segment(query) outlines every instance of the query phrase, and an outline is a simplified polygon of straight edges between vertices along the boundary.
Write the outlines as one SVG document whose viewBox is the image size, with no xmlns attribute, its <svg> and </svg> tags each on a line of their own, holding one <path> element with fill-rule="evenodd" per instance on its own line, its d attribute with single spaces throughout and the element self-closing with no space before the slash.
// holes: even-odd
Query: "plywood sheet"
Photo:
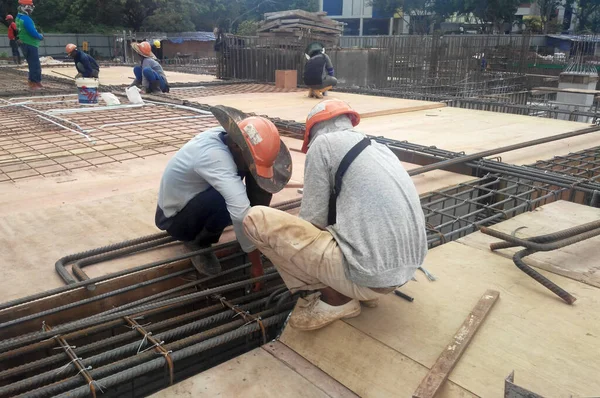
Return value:
<svg viewBox="0 0 600 398">
<path fill-rule="evenodd" d="M 338 321 L 321 330 L 306 332 L 299 331 L 287 326 L 280 340 L 315 365 L 360 396 L 366 398 L 374 397 L 378 398 L 391 397 L 410 397 L 427 373 L 427 368 L 345 323 Z M 461 397 L 472 397 L 476 396 L 450 382 L 441 387 L 439 396 L 448 398 Z"/>
<path fill-rule="evenodd" d="M 423 145 L 434 146 L 451 151 L 462 152 L 469 154 L 508 145 L 527 141 L 589 127 L 587 124 L 559 120 L 446 107 L 445 108 L 372 118 L 362 120 L 358 129 L 364 133 Z M 600 145 L 600 132 L 590 134 L 500 154 L 502 161 L 513 164 L 531 164 L 538 160 L 547 159 L 560 154 L 564 154 Z"/>
<path fill-rule="evenodd" d="M 600 390 L 600 358 L 597 354 L 600 350 L 600 290 L 578 282 L 542 271 L 547 276 L 579 299 L 573 306 L 567 305 L 542 286 L 521 272 L 507 259 L 489 252 L 451 242 L 428 252 L 424 266 L 438 277 L 438 281 L 410 283 L 401 290 L 414 297 L 414 302 L 410 303 L 392 294 L 382 298 L 378 308 L 364 310 L 360 316 L 346 321 L 364 336 L 370 336 L 386 346 L 427 367 L 431 367 L 464 318 L 487 289 L 499 290 L 500 298 L 448 379 L 479 397 L 497 397 L 503 395 L 503 381 L 510 372 L 515 371 L 518 384 L 539 394 L 550 397 L 595 396 Z M 354 345 L 345 340 L 345 333 L 338 333 L 322 343 L 322 347 L 342 345 L 346 349 Z M 407 375 L 399 375 L 399 382 L 411 382 Z M 290 342 L 303 351 L 306 347 L 300 343 Z M 383 356 L 373 362 L 380 366 Z M 327 353 L 323 347 L 323 352 L 316 355 L 326 357 Z M 362 357 L 363 352 L 353 354 Z M 307 340 L 313 337 L 302 337 Z"/>
<path fill-rule="evenodd" d="M 310 110 L 321 101 L 312 98 L 308 98 L 305 92 L 295 92 L 291 93 L 258 93 L 225 95 L 197 98 L 185 98 L 188 100 L 211 105 L 224 105 L 236 108 L 246 112 L 253 112 L 260 115 L 266 115 L 283 119 L 304 122 Z M 326 99 L 338 98 L 348 102 L 354 109 L 360 113 L 362 118 L 418 111 L 418 110 L 440 108 L 446 106 L 442 103 L 360 95 L 335 92 L 330 92 Z"/>
<path fill-rule="evenodd" d="M 557 201 L 495 225 L 490 228 L 509 234 L 514 234 L 521 239 L 555 232 L 600 219 L 600 209 L 564 201 Z M 525 263 L 536 267 L 586 283 L 593 286 L 600 287 L 600 236 L 550 252 L 539 252 L 525 258 Z M 500 240 L 478 232 L 459 239 L 460 243 L 486 251 L 491 243 Z M 516 251 L 523 250 L 519 247 L 500 250 L 494 253 L 510 259 Z"/>
<path fill-rule="evenodd" d="M 133 68 L 124 66 L 115 66 L 107 67 L 101 66 L 100 71 L 100 83 L 103 85 L 120 85 L 131 84 L 133 75 Z M 217 81 L 216 77 L 211 75 L 193 74 L 183 73 L 179 72 L 165 71 L 167 78 L 170 83 L 191 83 L 196 82 L 201 83 Z M 73 77 L 78 73 L 74 66 L 72 68 L 62 67 L 48 67 L 42 66 L 42 74 L 55 77 L 64 77 L 52 72 L 55 71 L 65 75 Z"/>
<path fill-rule="evenodd" d="M 153 398 L 188 397 L 242 397 L 279 398 L 311 397 L 320 398 L 328 398 L 328 395 L 278 360 L 260 348 L 257 348 L 249 352 L 183 381 L 152 395 Z"/>
</svg>

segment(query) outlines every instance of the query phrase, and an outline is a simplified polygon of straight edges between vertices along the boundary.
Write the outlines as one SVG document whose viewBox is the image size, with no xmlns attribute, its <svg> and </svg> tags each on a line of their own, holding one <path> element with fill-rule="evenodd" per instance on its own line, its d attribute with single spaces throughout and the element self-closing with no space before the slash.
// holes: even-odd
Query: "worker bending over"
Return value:
<svg viewBox="0 0 600 398">
<path fill-rule="evenodd" d="M 19 10 L 16 20 L 18 34 L 18 40 L 28 65 L 29 74 L 28 75 L 28 84 L 30 89 L 35 90 L 43 89 L 41 82 L 42 74 L 38 48 L 40 43 L 44 38 L 37 30 L 33 21 L 30 16 L 34 10 L 33 0 L 18 0 Z"/>
<path fill-rule="evenodd" d="M 252 264 L 251 275 L 256 276 L 262 275 L 262 265 L 259 252 L 243 231 L 242 221 L 252 206 L 259 205 L 269 206 L 273 194 L 283 189 L 291 177 L 292 163 L 290 153 L 280 138 L 278 131 L 270 120 L 259 117 L 249 117 L 236 109 L 220 106 L 210 109 L 223 127 L 213 128 L 199 134 L 181 148 L 167 164 L 160 185 L 155 222 L 159 229 L 167 231 L 172 237 L 183 242 L 192 251 L 208 248 L 219 240 L 224 228 L 232 224 L 237 238 L 244 252 L 248 253 Z M 200 273 L 212 275 L 221 272 L 220 263 L 212 251 L 192 257 L 192 263 Z"/>
<path fill-rule="evenodd" d="M 319 292 L 309 295 L 293 312 L 289 322 L 292 327 L 304 330 L 318 329 L 338 319 L 354 317 L 361 313 L 361 302 L 368 306 L 375 306 L 380 296 L 409 281 L 423 261 L 427 250 L 425 221 L 415 186 L 398 159 L 386 146 L 372 141 L 353 128 L 360 122 L 359 114 L 341 100 L 326 100 L 314 107 L 308 115 L 302 151 L 306 153 L 304 189 L 299 217 L 274 209 L 260 206 L 252 208 L 244 220 L 244 231 L 260 251 L 272 261 L 292 293 L 301 290 Z"/>
<path fill-rule="evenodd" d="M 15 64 L 20 65 L 21 61 L 20 60 L 20 55 L 17 41 L 18 39 L 18 30 L 13 16 L 9 14 L 5 19 L 8 24 L 8 33 L 9 43 L 11 48 L 13 60 Z"/>
<path fill-rule="evenodd" d="M 309 87 L 309 97 L 323 98 L 323 94 L 337 84 L 337 80 L 334 76 L 334 69 L 331 60 L 325 53 L 325 49 L 321 43 L 311 43 L 305 51 L 307 59 L 304 70 L 304 84 Z"/>
<path fill-rule="evenodd" d="M 131 84 L 142 88 L 145 93 L 162 93 L 169 92 L 169 87 L 167 79 L 162 67 L 156 58 L 152 51 L 150 43 L 146 42 L 138 43 L 133 42 L 131 46 L 136 53 L 140 56 L 141 65 L 135 66 L 134 69 L 135 81 Z"/>
<path fill-rule="evenodd" d="M 93 57 L 78 49 L 75 44 L 67 44 L 65 51 L 68 55 L 70 57 L 74 60 L 76 68 L 78 72 L 75 78 L 99 78 L 99 66 Z"/>
</svg>

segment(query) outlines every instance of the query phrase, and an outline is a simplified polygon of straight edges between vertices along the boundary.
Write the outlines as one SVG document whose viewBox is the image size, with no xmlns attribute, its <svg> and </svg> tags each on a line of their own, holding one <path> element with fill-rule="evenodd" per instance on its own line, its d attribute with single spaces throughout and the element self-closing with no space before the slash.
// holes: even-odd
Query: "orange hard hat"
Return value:
<svg viewBox="0 0 600 398">
<path fill-rule="evenodd" d="M 360 115 L 354 110 L 344 101 L 336 99 L 332 99 L 323 101 L 315 106 L 309 113 L 307 117 L 303 143 L 302 152 L 305 153 L 308 151 L 308 147 L 310 140 L 310 133 L 312 128 L 315 124 L 346 114 L 350 119 L 353 126 L 357 126 L 360 121 Z"/>
<path fill-rule="evenodd" d="M 279 133 L 275 125 L 269 120 L 262 117 L 253 116 L 244 119 L 238 123 L 238 127 L 243 133 L 244 138 L 247 143 L 256 167 L 256 171 L 259 176 L 265 178 L 273 178 L 273 165 L 280 149 L 280 138 Z"/>
<path fill-rule="evenodd" d="M 65 50 L 67 54 L 71 54 L 73 51 L 77 49 L 77 46 L 74 44 L 71 43 L 66 45 Z"/>
<path fill-rule="evenodd" d="M 29 5 L 33 6 L 33 0 L 18 0 L 18 4 L 21 5 Z"/>
<path fill-rule="evenodd" d="M 155 58 L 156 58 L 152 51 L 150 43 L 149 43 L 145 41 L 141 43 L 137 43 L 135 42 L 131 43 L 131 46 L 133 50 L 144 57 Z"/>
<path fill-rule="evenodd" d="M 250 116 L 234 108 L 223 106 L 214 106 L 211 110 L 228 135 L 241 150 L 245 162 L 255 180 L 262 189 L 270 193 L 276 193 L 283 189 L 291 177 L 292 169 L 292 161 L 290 153 L 286 146 L 281 140 L 276 126 L 269 120 L 262 117 Z"/>
<path fill-rule="evenodd" d="M 6 21 L 10 21 L 14 20 L 13 16 L 9 14 L 10 15 L 7 15 L 5 19 Z"/>
</svg>

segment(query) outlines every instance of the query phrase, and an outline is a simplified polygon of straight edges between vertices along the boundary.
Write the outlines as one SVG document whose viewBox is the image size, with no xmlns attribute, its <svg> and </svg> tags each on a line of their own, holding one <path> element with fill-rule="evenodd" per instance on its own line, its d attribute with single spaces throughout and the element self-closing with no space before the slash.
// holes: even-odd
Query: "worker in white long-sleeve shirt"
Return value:
<svg viewBox="0 0 600 398">
<path fill-rule="evenodd" d="M 262 275 L 262 265 L 259 252 L 243 231 L 242 221 L 252 206 L 257 205 L 269 206 L 273 194 L 283 189 L 291 177 L 292 163 L 290 153 L 280 138 L 277 128 L 266 118 L 248 116 L 233 108 L 218 106 L 211 109 L 222 126 L 200 133 L 180 149 L 169 162 L 164 172 L 160 186 L 155 221 L 157 227 L 168 232 L 172 237 L 184 242 L 189 249 L 194 251 L 209 247 L 218 241 L 224 229 L 232 223 L 237 238 L 244 252 L 248 253 L 252 265 L 251 276 Z M 213 252 L 209 252 L 192 257 L 192 262 L 198 271 L 207 274 L 220 273 L 220 264 Z"/>
</svg>

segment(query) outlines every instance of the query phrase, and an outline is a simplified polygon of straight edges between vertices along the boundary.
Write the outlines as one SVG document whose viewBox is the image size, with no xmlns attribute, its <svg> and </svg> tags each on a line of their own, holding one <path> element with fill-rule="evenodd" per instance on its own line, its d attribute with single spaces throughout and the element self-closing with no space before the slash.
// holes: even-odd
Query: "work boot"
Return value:
<svg viewBox="0 0 600 398">
<path fill-rule="evenodd" d="M 314 98 L 315 96 L 314 91 L 311 87 L 309 90 L 308 97 L 310 98 Z"/>
<path fill-rule="evenodd" d="M 318 99 L 323 99 L 323 94 L 322 92 L 318 90 L 314 90 L 314 97 Z"/>
<path fill-rule="evenodd" d="M 361 302 L 359 303 L 368 308 L 375 308 L 377 307 L 379 303 L 379 299 L 377 297 L 376 299 L 360 301 Z"/>
<path fill-rule="evenodd" d="M 213 251 L 207 251 L 207 252 L 191 257 L 191 261 L 193 265 L 199 273 L 204 274 L 210 276 L 215 275 L 221 272 L 221 264 L 216 256 Z M 185 247 L 191 252 L 209 248 L 212 246 L 210 244 L 206 245 L 201 245 L 193 241 L 188 242 L 184 242 Z"/>
<path fill-rule="evenodd" d="M 153 94 L 160 93 L 158 94 L 162 93 L 162 91 L 160 87 L 160 81 L 154 81 L 152 82 L 151 83 L 149 89 L 147 92 L 148 94 L 152 93 Z"/>
<path fill-rule="evenodd" d="M 289 322 L 290 326 L 296 329 L 306 331 L 319 329 L 337 320 L 355 317 L 361 314 L 361 309 L 360 302 L 354 299 L 343 305 L 339 306 L 332 306 L 320 300 L 320 293 L 318 292 L 299 300 L 291 316 Z"/>
</svg>

